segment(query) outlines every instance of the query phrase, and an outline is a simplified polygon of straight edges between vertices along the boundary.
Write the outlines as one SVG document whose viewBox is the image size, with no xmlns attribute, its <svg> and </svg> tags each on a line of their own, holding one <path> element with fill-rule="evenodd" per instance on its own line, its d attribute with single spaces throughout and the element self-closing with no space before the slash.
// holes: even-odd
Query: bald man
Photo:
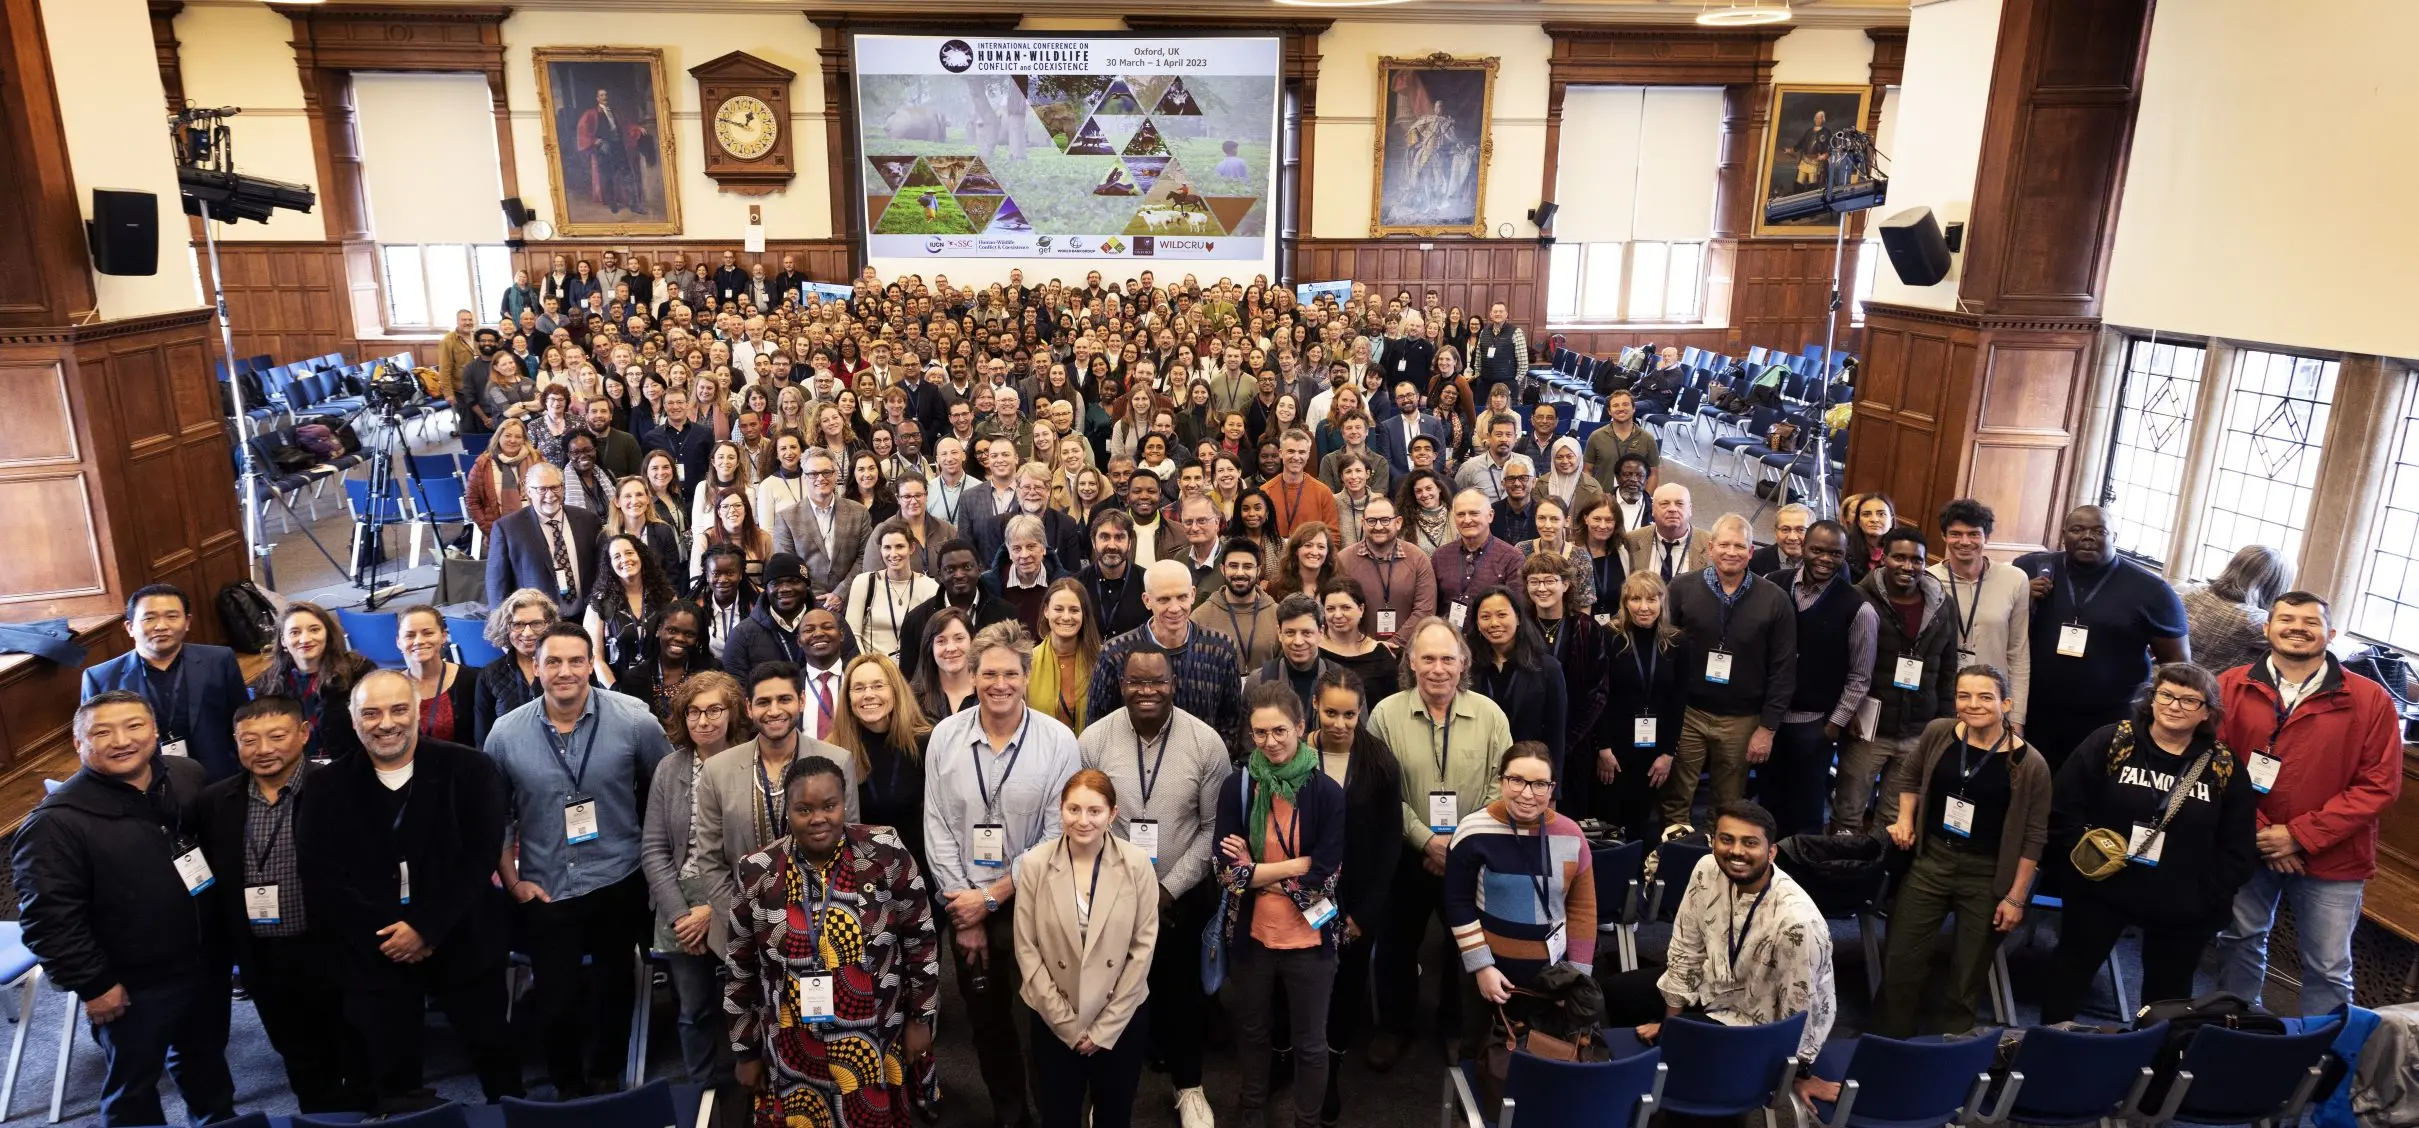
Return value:
<svg viewBox="0 0 2419 1128">
<path fill-rule="evenodd" d="M 523 477 L 527 506 L 498 520 L 490 530 L 485 582 L 487 604 L 498 607 L 516 589 L 533 588 L 556 596 L 558 609 L 567 615 L 582 607 L 595 577 L 594 548 L 601 530 L 601 519 L 589 509 L 566 507 L 563 474 L 553 464 L 540 462 Z"/>
<path fill-rule="evenodd" d="M 1225 735 L 1231 753 L 1242 748 L 1243 719 L 1240 687 L 1245 667 L 1236 641 L 1220 631 L 1200 627 L 1191 619 L 1196 591 L 1192 570 L 1179 560 L 1159 560 L 1144 572 L 1144 603 L 1150 614 L 1149 621 L 1108 641 L 1100 650 L 1091 685 L 1088 716 L 1104 717 L 1122 706 L 1119 685 L 1126 655 L 1140 648 L 1165 652 L 1174 681 L 1174 705 Z"/>
<path fill-rule="evenodd" d="M 2185 610 L 2176 592 L 2159 575 L 2120 556 L 2104 509 L 2089 505 L 2073 508 L 2062 521 L 2061 551 L 2030 553 L 2012 563 L 2031 577 L 2031 674 L 2024 737 L 2044 754 L 2054 771 L 2082 738 L 2098 728 L 2129 716 L 2136 691 L 2148 680 L 2153 664 L 2190 660 Z"/>
<path fill-rule="evenodd" d="M 1625 533 L 1631 571 L 1652 571 L 1668 585 L 1676 576 L 1701 572 L 1711 564 L 1709 534 L 1693 528 L 1693 501 L 1688 487 L 1669 482 L 1652 492 L 1650 526 Z"/>
</svg>

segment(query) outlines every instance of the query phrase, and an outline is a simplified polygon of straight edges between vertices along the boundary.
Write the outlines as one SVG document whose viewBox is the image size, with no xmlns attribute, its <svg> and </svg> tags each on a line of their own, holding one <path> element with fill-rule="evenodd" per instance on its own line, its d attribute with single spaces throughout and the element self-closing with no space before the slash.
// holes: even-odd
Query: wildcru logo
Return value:
<svg viewBox="0 0 2419 1128">
<path fill-rule="evenodd" d="M 940 65 L 947 71 L 954 74 L 965 72 L 974 65 L 975 57 L 973 48 L 963 40 L 954 38 L 942 43 L 938 53 Z"/>
</svg>

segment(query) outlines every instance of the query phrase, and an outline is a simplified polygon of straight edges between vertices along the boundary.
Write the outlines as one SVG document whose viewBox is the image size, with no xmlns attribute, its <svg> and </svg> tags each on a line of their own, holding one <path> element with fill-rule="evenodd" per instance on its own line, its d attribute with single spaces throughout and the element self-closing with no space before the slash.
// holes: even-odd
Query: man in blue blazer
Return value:
<svg viewBox="0 0 2419 1128">
<path fill-rule="evenodd" d="M 1440 452 L 1447 448 L 1448 432 L 1442 420 L 1419 409 L 1419 388 L 1411 381 L 1401 381 L 1394 386 L 1392 397 L 1397 413 L 1375 424 L 1370 445 L 1386 458 L 1392 470 L 1394 481 L 1400 481 L 1411 472 L 1409 450 L 1411 439 L 1418 434 L 1426 434 L 1433 438 Z"/>
<path fill-rule="evenodd" d="M 486 569 L 486 603 L 498 607 L 514 591 L 530 587 L 555 596 L 561 614 L 575 617 L 584 605 L 598 565 L 595 549 L 602 527 L 600 519 L 590 509 L 566 507 L 563 474 L 553 464 L 540 462 L 523 478 L 527 506 L 498 520 L 490 531 Z M 557 571 L 553 546 L 560 541 L 568 574 Z"/>
<path fill-rule="evenodd" d="M 149 701 L 159 729 L 159 749 L 162 754 L 188 756 L 201 765 L 213 781 L 241 773 L 232 729 L 234 711 L 250 698 L 234 652 L 223 646 L 186 643 L 192 622 L 189 598 L 180 588 L 156 583 L 132 592 L 125 611 L 125 627 L 133 642 L 133 651 L 82 671 L 81 697 L 86 700 L 106 691 L 122 690 L 137 693 Z"/>
</svg>

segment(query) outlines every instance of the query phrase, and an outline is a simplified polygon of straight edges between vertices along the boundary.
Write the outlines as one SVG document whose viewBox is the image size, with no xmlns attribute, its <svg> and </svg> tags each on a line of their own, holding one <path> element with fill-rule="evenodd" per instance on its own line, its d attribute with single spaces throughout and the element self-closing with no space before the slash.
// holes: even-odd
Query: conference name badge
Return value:
<svg viewBox="0 0 2419 1128">
<path fill-rule="evenodd" d="M 274 884 L 247 886 L 244 892 L 245 911 L 250 925 L 274 925 L 281 922 L 279 885 Z"/>
<path fill-rule="evenodd" d="M 2281 760 L 2267 753 L 2254 752 L 2247 770 L 2254 790 L 2261 794 L 2266 794 L 2271 790 L 2281 770 Z"/>
<path fill-rule="evenodd" d="M 1947 796 L 1943 817 L 1943 830 L 1960 837 L 1971 837 L 1976 807 L 1971 801 L 1954 796 Z"/>
<path fill-rule="evenodd" d="M 1005 827 L 1001 824 L 977 824 L 973 829 L 974 856 L 973 860 L 976 865 L 997 868 L 1006 866 L 1005 847 Z"/>
<path fill-rule="evenodd" d="M 2130 861 L 2134 864 L 2156 867 L 2159 863 L 2164 843 L 2164 832 L 2156 831 L 2149 824 L 2133 824 L 2128 840 L 2127 851 Z"/>
<path fill-rule="evenodd" d="M 1149 819 L 1135 819 L 1128 822 L 1128 836 L 1131 843 L 1148 854 L 1154 866 L 1159 861 L 1160 826 L 1157 820 Z"/>
<path fill-rule="evenodd" d="M 159 747 L 159 753 L 166 756 L 183 757 L 189 757 L 188 742 L 183 738 L 162 743 Z"/>
<path fill-rule="evenodd" d="M 1901 657 L 1896 660 L 1893 683 L 1894 687 L 1906 690 L 1920 689 L 1924 672 L 1924 664 L 1919 658 Z"/>
<path fill-rule="evenodd" d="M 827 971 L 795 975 L 794 979 L 797 1010 L 802 1021 L 817 1025 L 836 1022 L 834 976 Z"/>
<path fill-rule="evenodd" d="M 1428 797 L 1428 811 L 1430 828 L 1434 833 L 1445 834 L 1452 833 L 1459 823 L 1457 792 L 1448 790 L 1431 791 Z"/>
<path fill-rule="evenodd" d="M 595 840 L 599 837 L 599 826 L 596 800 L 587 797 L 574 795 L 566 800 L 564 810 L 564 823 L 567 843 L 575 845 Z"/>
<path fill-rule="evenodd" d="M 2059 656 L 2074 658 L 2080 658 L 2085 655 L 2089 632 L 2087 628 L 2079 624 L 2068 624 L 2060 627 L 2056 651 Z"/>
<path fill-rule="evenodd" d="M 1731 680 L 1734 655 L 1724 651 L 1717 650 L 1709 652 L 1706 657 L 1705 678 L 1708 683 L 1719 685 L 1728 685 Z"/>
<path fill-rule="evenodd" d="M 174 857 L 173 865 L 189 895 L 198 895 L 212 886 L 216 880 L 209 864 L 198 846 L 188 846 Z"/>
</svg>

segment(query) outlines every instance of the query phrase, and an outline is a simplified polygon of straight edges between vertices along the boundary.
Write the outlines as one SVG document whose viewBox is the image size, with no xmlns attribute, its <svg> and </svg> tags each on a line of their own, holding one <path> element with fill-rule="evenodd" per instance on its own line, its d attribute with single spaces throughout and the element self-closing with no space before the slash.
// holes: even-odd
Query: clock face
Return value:
<svg viewBox="0 0 2419 1128">
<path fill-rule="evenodd" d="M 770 151 L 778 138 L 779 123 L 773 111 L 762 99 L 749 95 L 736 95 L 722 101 L 714 116 L 714 135 L 723 149 L 736 159 L 751 160 L 760 158 Z"/>
</svg>

